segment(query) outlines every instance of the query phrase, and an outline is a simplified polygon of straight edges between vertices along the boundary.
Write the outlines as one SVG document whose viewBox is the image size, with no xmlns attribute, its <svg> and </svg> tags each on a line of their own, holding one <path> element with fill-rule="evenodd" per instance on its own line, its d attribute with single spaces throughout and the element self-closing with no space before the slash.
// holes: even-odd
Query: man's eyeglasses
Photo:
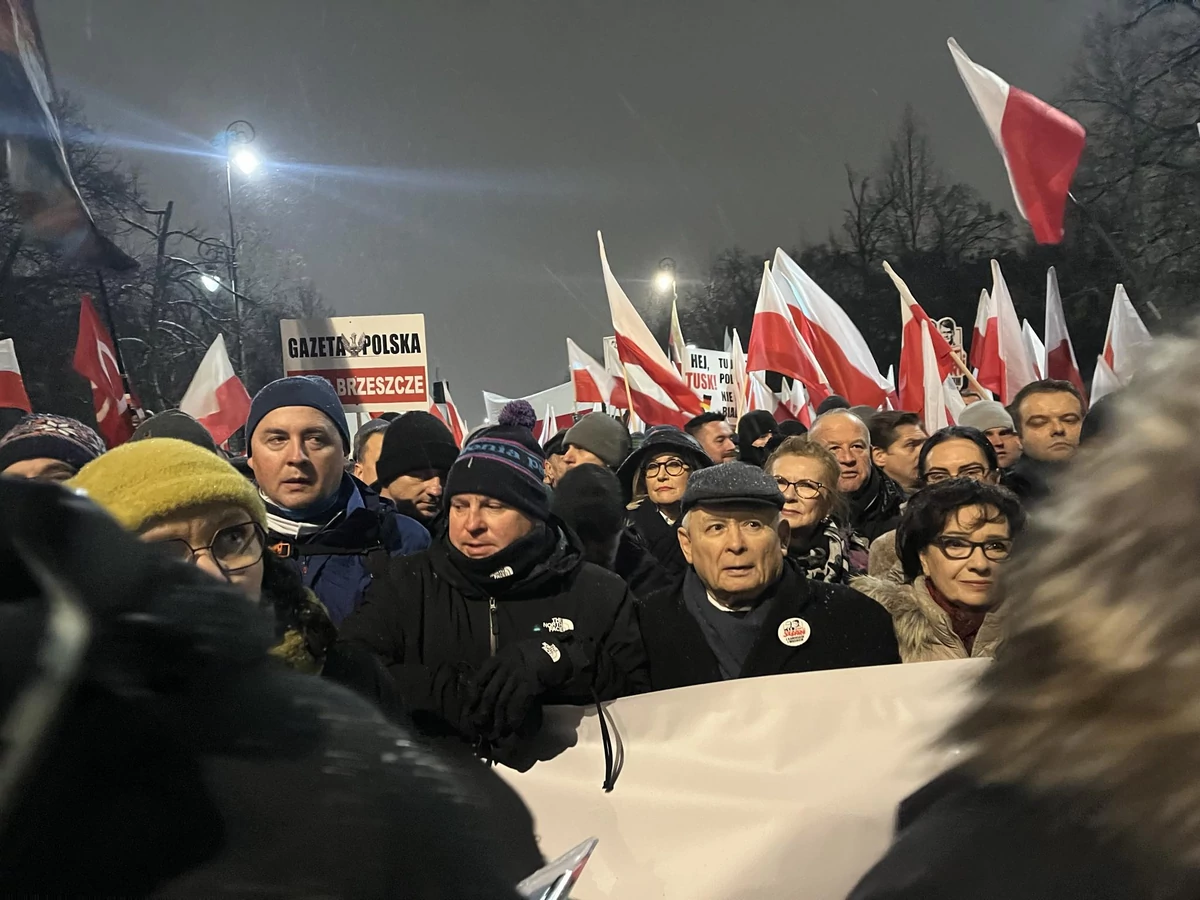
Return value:
<svg viewBox="0 0 1200 900">
<path fill-rule="evenodd" d="M 945 470 L 937 469 L 927 472 L 924 479 L 926 484 L 935 484 L 955 478 L 964 478 L 977 481 L 981 481 L 989 474 L 989 470 L 980 464 L 972 464 L 963 467 L 957 473 L 951 473 Z"/>
<path fill-rule="evenodd" d="M 669 459 L 664 462 L 650 462 L 645 467 L 644 473 L 646 477 L 652 478 L 657 476 L 663 468 L 669 476 L 679 476 L 690 469 L 681 459 Z"/>
<path fill-rule="evenodd" d="M 227 575 L 235 574 L 256 564 L 262 559 L 266 544 L 265 532 L 255 523 L 248 522 L 226 527 L 217 531 L 209 545 L 194 547 L 182 539 L 171 539 L 153 542 L 173 559 L 183 562 L 194 563 L 198 554 L 208 551 L 220 569 Z"/>
<path fill-rule="evenodd" d="M 996 539 L 980 542 L 971 541 L 964 538 L 940 536 L 932 541 L 948 559 L 957 560 L 965 560 L 972 556 L 976 548 L 981 549 L 986 559 L 995 562 L 1005 561 L 1010 557 L 1013 544 L 1012 540 L 1004 539 Z"/>
<path fill-rule="evenodd" d="M 781 476 L 775 475 L 775 481 L 781 493 L 786 495 L 789 488 L 794 490 L 799 499 L 815 499 L 819 497 L 825 486 L 821 483 L 803 479 L 798 481 L 792 482 Z"/>
</svg>

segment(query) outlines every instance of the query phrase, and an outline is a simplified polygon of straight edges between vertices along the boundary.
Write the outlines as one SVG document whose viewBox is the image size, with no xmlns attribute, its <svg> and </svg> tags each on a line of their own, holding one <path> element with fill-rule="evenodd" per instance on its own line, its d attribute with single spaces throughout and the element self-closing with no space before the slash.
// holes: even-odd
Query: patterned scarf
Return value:
<svg viewBox="0 0 1200 900">
<path fill-rule="evenodd" d="M 789 546 L 789 557 L 804 567 L 809 580 L 845 584 L 852 575 L 860 574 L 850 558 L 854 551 L 866 552 L 869 546 L 864 539 L 852 533 L 847 533 L 833 518 L 825 518 L 807 545 L 800 543 Z"/>
</svg>

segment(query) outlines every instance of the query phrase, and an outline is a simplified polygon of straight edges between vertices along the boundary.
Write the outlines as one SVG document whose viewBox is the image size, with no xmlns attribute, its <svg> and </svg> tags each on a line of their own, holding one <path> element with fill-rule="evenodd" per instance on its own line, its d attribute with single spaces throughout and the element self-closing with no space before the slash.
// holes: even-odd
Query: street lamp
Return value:
<svg viewBox="0 0 1200 900">
<path fill-rule="evenodd" d="M 205 273 L 200 276 L 200 281 L 205 290 L 211 293 L 215 293 L 220 289 L 221 285 L 220 279 L 212 275 Z"/>
<path fill-rule="evenodd" d="M 251 150 L 247 149 L 242 149 L 235 154 L 232 158 L 233 165 L 237 167 L 244 175 L 248 176 L 253 174 L 257 169 L 260 163 L 258 156 Z"/>
<path fill-rule="evenodd" d="M 674 299 L 676 295 L 676 265 L 674 260 L 668 257 L 660 260 L 658 270 L 653 279 L 653 284 L 655 292 L 662 295 L 670 294 Z"/>
<path fill-rule="evenodd" d="M 256 133 L 252 124 L 244 120 L 236 120 L 228 125 L 224 132 L 224 139 L 229 237 L 229 252 L 227 258 L 228 282 L 234 301 L 234 313 L 239 374 L 245 378 L 245 359 L 242 332 L 241 306 L 237 282 L 237 249 L 238 243 L 233 210 L 232 170 L 235 166 L 247 177 L 259 167 L 259 158 L 248 145 L 254 141 Z M 206 289 L 213 290 L 205 284 Z"/>
</svg>

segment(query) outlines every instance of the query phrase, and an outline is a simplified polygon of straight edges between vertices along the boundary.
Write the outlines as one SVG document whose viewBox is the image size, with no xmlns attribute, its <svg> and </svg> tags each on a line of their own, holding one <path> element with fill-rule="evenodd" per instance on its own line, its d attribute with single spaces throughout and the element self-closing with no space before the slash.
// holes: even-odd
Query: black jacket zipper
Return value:
<svg viewBox="0 0 1200 900">
<path fill-rule="evenodd" d="M 495 597 L 489 597 L 489 622 L 490 655 L 495 657 L 498 647 L 498 624 L 496 616 L 497 608 L 497 603 Z"/>
</svg>

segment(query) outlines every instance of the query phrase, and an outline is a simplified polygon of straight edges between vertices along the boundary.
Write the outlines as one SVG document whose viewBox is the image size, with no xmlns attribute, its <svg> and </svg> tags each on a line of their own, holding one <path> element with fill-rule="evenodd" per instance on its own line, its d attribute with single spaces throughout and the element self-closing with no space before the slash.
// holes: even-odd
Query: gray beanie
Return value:
<svg viewBox="0 0 1200 900">
<path fill-rule="evenodd" d="M 1003 428 L 1014 429 L 1013 419 L 1005 407 L 1000 402 L 983 400 L 970 405 L 958 416 L 957 424 L 976 428 L 982 432 L 995 428 Z"/>
<path fill-rule="evenodd" d="M 608 468 L 616 470 L 630 453 L 632 449 L 632 440 L 625 426 L 618 420 L 603 413 L 595 412 L 583 417 L 567 431 L 564 442 L 568 447 L 573 445 L 593 453 L 603 461 Z"/>
</svg>

